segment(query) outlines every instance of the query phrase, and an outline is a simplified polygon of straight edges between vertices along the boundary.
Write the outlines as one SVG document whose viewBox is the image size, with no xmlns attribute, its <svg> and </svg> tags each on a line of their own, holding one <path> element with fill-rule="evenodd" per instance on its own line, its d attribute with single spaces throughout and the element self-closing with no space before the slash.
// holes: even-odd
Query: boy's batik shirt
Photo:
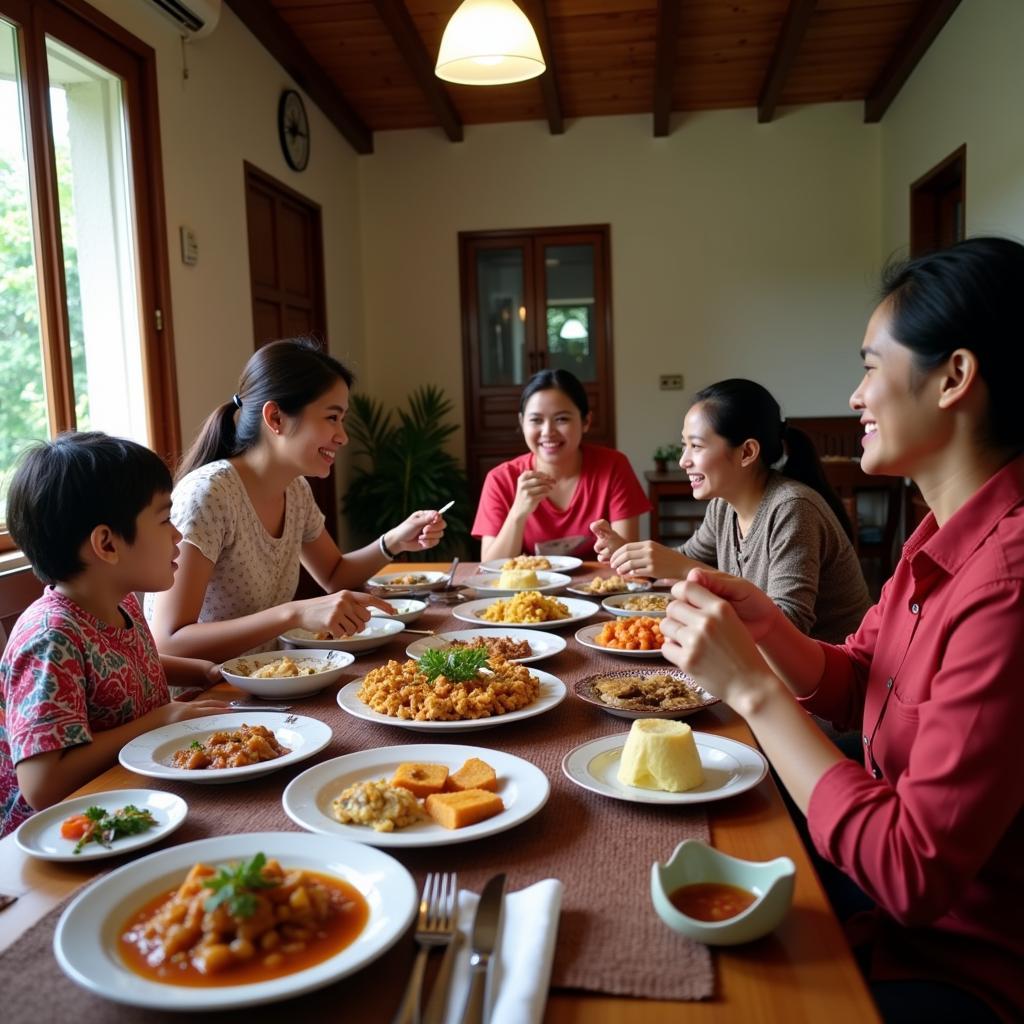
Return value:
<svg viewBox="0 0 1024 1024">
<path fill-rule="evenodd" d="M 50 586 L 17 620 L 0 662 L 0 835 L 6 835 L 34 812 L 20 794 L 15 767 L 22 760 L 46 752 L 68 748 L 91 741 L 93 734 L 130 722 L 169 702 L 166 678 L 153 639 L 135 596 L 130 593 L 121 604 L 127 625 L 117 629 L 102 622 Z"/>
</svg>

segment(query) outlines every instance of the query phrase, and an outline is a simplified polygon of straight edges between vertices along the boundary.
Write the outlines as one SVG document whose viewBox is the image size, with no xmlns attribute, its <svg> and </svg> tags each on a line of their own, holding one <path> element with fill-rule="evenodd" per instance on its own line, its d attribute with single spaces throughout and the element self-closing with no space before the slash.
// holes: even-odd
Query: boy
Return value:
<svg viewBox="0 0 1024 1024">
<path fill-rule="evenodd" d="M 134 737 L 171 722 L 222 712 L 226 705 L 220 701 L 169 702 L 168 675 L 173 684 L 207 687 L 219 679 L 212 662 L 159 656 L 134 592 L 164 590 L 172 585 L 180 536 L 170 520 L 172 479 L 167 468 L 157 455 L 137 443 L 96 432 L 69 433 L 27 451 L 10 484 L 7 513 L 8 528 L 47 589 L 17 620 L 0 662 L 0 837 L 34 812 L 57 802 L 116 762 L 120 748 Z"/>
</svg>

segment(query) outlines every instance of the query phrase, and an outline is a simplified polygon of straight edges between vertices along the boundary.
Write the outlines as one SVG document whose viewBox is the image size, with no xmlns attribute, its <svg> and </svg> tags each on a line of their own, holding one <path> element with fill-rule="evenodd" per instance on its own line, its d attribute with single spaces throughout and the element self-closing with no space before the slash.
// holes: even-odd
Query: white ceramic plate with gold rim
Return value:
<svg viewBox="0 0 1024 1024">
<path fill-rule="evenodd" d="M 539 812 L 548 799 L 550 787 L 547 777 L 539 768 L 522 758 L 496 750 L 469 746 L 431 743 L 383 747 L 356 752 L 315 765 L 292 780 L 281 798 L 285 813 L 299 826 L 312 832 L 332 835 L 375 846 L 393 848 L 451 845 L 499 833 L 516 826 Z M 491 766 L 498 777 L 497 792 L 505 806 L 504 811 L 483 821 L 458 829 L 446 829 L 430 818 L 391 832 L 378 832 L 368 825 L 344 824 L 335 820 L 330 813 L 332 801 L 347 787 L 359 782 L 391 778 L 400 763 L 407 762 L 442 764 L 455 773 L 469 758 L 479 758 Z"/>
<path fill-rule="evenodd" d="M 573 782 L 592 792 L 615 799 L 629 802 L 666 805 L 697 804 L 725 799 L 749 790 L 761 782 L 767 773 L 768 763 L 759 751 L 743 743 L 714 734 L 694 731 L 693 735 L 705 776 L 704 782 L 698 787 L 684 792 L 674 793 L 631 786 L 618 781 L 617 774 L 627 733 L 603 737 L 583 744 L 567 753 L 562 762 L 563 773 Z"/>
<path fill-rule="evenodd" d="M 357 971 L 379 957 L 405 933 L 414 916 L 419 898 L 411 874 L 388 854 L 364 844 L 348 842 L 337 837 L 294 832 L 256 833 L 211 838 L 175 846 L 139 859 L 104 876 L 83 891 L 63 912 L 54 934 L 54 952 L 59 966 L 71 980 L 93 993 L 119 1003 L 162 1010 L 209 1011 L 271 1003 L 319 989 Z M 195 862 L 216 866 L 247 859 L 260 852 L 287 867 L 305 868 L 342 879 L 360 892 L 369 904 L 369 919 L 352 943 L 328 959 L 305 969 L 257 983 L 203 987 L 165 984 L 146 979 L 126 967 L 117 951 L 117 938 L 124 923 L 150 900 L 180 883 Z"/>
</svg>

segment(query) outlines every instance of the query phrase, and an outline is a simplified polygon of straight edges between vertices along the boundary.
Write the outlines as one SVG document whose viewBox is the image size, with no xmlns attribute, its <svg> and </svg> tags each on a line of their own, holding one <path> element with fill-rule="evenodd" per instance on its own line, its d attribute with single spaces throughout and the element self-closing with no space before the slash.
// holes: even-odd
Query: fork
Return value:
<svg viewBox="0 0 1024 1024">
<path fill-rule="evenodd" d="M 428 873 L 419 905 L 419 913 L 414 936 L 419 948 L 401 1004 L 393 1019 L 391 1024 L 420 1024 L 421 1017 L 420 1012 L 421 992 L 427 956 L 431 948 L 444 946 L 451 942 L 455 931 L 455 910 L 457 903 L 457 874 L 453 873 Z"/>
</svg>

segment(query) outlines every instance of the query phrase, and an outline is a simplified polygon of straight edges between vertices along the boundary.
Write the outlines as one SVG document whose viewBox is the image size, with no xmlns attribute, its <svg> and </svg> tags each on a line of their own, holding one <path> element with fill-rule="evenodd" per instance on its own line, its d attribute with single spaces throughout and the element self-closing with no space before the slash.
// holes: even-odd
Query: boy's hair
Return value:
<svg viewBox="0 0 1024 1024">
<path fill-rule="evenodd" d="M 69 580 L 86 568 L 80 556 L 81 546 L 97 526 L 105 525 L 130 544 L 135 541 L 137 516 L 160 493 L 171 493 L 173 480 L 167 466 L 154 452 L 135 442 L 97 432 L 66 432 L 52 441 L 36 443 L 24 452 L 10 485 L 7 504 L 7 525 L 12 536 L 30 562 L 37 577 L 48 584 Z"/>
</svg>

